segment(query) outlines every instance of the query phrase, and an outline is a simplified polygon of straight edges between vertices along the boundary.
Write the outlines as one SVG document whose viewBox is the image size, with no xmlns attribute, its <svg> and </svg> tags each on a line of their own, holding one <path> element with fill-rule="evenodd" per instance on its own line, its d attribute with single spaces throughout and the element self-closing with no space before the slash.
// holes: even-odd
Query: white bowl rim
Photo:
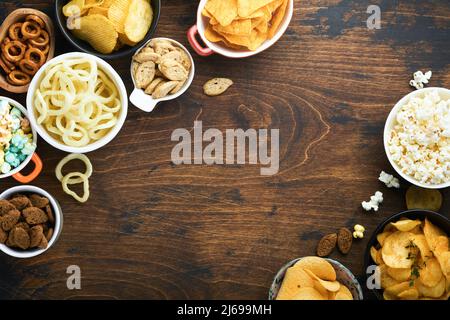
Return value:
<svg viewBox="0 0 450 320">
<path fill-rule="evenodd" d="M 206 4 L 207 0 L 201 0 L 198 7 L 197 16 L 197 23 L 198 33 L 207 47 L 211 49 L 214 52 L 227 57 L 232 58 L 244 58 L 252 56 L 260 53 L 271 47 L 273 45 L 283 36 L 287 29 L 292 19 L 294 10 L 294 0 L 290 0 L 282 22 L 273 38 L 265 41 L 258 49 L 254 51 L 248 50 L 237 51 L 215 43 L 209 41 L 204 35 L 205 25 L 206 18 L 203 18 L 202 11 Z"/>
<path fill-rule="evenodd" d="M 30 84 L 26 99 L 28 114 L 31 124 L 36 130 L 40 137 L 44 139 L 48 143 L 57 149 L 70 153 L 86 153 L 91 152 L 103 147 L 109 143 L 115 138 L 122 128 L 126 119 L 128 111 L 128 96 L 126 88 L 121 77 L 108 62 L 94 55 L 81 52 L 70 52 L 55 57 L 43 65 L 36 74 Z M 119 93 L 122 101 L 122 107 L 116 125 L 110 130 L 106 136 L 99 140 L 84 147 L 74 147 L 68 146 L 58 141 L 49 135 L 48 133 L 41 125 L 37 124 L 33 108 L 33 99 L 34 93 L 42 75 L 50 64 L 61 61 L 68 58 L 82 58 L 84 57 L 94 59 L 103 71 L 104 70 L 117 87 Z"/>
<path fill-rule="evenodd" d="M 412 177 L 402 172 L 400 166 L 393 161 L 391 153 L 389 151 L 389 135 L 396 116 L 400 108 L 406 103 L 413 97 L 427 92 L 436 90 L 450 94 L 450 89 L 445 88 L 441 87 L 429 87 L 413 91 L 406 95 L 397 102 L 389 114 L 386 121 L 384 129 L 384 136 L 383 136 L 385 152 L 388 159 L 390 163 L 397 173 L 404 179 L 412 184 L 422 188 L 433 189 L 442 189 L 450 187 L 450 181 L 445 183 L 432 185 L 433 184 L 425 184 L 418 181 Z"/>
<path fill-rule="evenodd" d="M 47 251 L 58 239 L 61 233 L 63 224 L 63 214 L 59 204 L 51 194 L 44 190 L 38 187 L 30 185 L 23 185 L 10 188 L 6 190 L 0 194 L 0 199 L 8 199 L 11 195 L 19 193 L 36 193 L 48 198 L 52 206 L 55 219 L 54 233 L 48 244 L 47 248 L 43 249 L 36 249 L 21 251 L 10 248 L 4 244 L 0 244 L 0 251 L 1 251 L 10 256 L 17 258 L 29 258 L 37 256 Z"/>
<path fill-rule="evenodd" d="M 31 126 L 31 121 L 27 110 L 23 105 L 16 101 L 10 98 L 2 96 L 0 96 L 0 100 L 4 100 L 8 102 L 11 106 L 18 108 L 26 118 L 30 121 L 30 125 L 33 136 L 33 142 L 36 146 L 37 144 L 37 134 L 34 126 L 32 124 Z M 16 174 L 25 168 L 29 163 L 34 153 L 34 152 L 27 156 L 27 157 L 18 167 L 5 174 L 0 174 L 0 179 L 6 178 L 12 176 Z"/>
<path fill-rule="evenodd" d="M 177 98 L 183 94 L 188 90 L 192 83 L 195 76 L 195 63 L 193 58 L 191 54 L 187 48 L 179 42 L 173 39 L 164 37 L 155 37 L 146 42 L 144 45 L 139 48 L 133 56 L 133 58 L 142 51 L 142 49 L 146 47 L 151 41 L 157 39 L 166 40 L 171 42 L 175 44 L 179 47 L 184 50 L 184 51 L 188 56 L 190 60 L 191 64 L 191 69 L 187 80 L 183 86 L 181 90 L 174 94 L 168 95 L 162 98 L 158 99 L 153 99 L 151 95 L 147 95 L 155 102 L 153 103 L 157 104 L 160 102 L 172 100 Z M 144 91 L 141 89 L 137 88 L 133 72 L 133 60 L 130 66 L 130 71 L 131 77 L 133 84 L 135 90 Z"/>
</svg>

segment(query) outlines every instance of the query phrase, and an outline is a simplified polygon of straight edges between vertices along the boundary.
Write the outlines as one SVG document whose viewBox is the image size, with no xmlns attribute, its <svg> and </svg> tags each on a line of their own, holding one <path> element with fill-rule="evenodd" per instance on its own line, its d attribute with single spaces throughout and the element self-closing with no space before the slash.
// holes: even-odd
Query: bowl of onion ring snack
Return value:
<svg viewBox="0 0 450 320">
<path fill-rule="evenodd" d="M 9 14 L 2 24 L 0 28 L 0 87 L 7 91 L 15 93 L 23 93 L 27 92 L 31 80 L 41 67 L 48 61 L 53 58 L 55 49 L 54 27 L 50 18 L 44 13 L 34 9 L 25 8 L 18 9 Z"/>
<path fill-rule="evenodd" d="M 79 52 L 74 52 L 58 56 L 49 61 L 40 69 L 31 82 L 27 95 L 27 107 L 31 124 L 45 141 L 57 149 L 71 153 L 87 153 L 99 149 L 113 140 L 121 129 L 126 119 L 128 108 L 128 100 L 126 88 L 122 80 L 113 67 L 103 60 L 93 55 Z"/>
</svg>

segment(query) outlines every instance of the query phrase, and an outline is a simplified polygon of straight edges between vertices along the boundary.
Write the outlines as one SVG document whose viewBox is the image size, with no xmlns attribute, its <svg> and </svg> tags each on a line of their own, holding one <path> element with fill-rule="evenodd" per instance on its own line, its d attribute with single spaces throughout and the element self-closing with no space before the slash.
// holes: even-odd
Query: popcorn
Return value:
<svg viewBox="0 0 450 320">
<path fill-rule="evenodd" d="M 354 227 L 353 237 L 356 238 L 363 238 L 364 236 L 365 229 L 362 225 L 356 224 Z"/>
<path fill-rule="evenodd" d="M 378 180 L 384 183 L 388 188 L 392 188 L 392 187 L 396 188 L 400 188 L 400 184 L 398 179 L 392 175 L 385 173 L 387 172 L 381 171 Z"/>
<path fill-rule="evenodd" d="M 377 191 L 372 197 L 371 195 L 370 201 L 366 202 L 367 201 L 363 201 L 361 204 L 364 210 L 369 211 L 373 210 L 378 212 L 379 206 L 383 201 L 383 193 L 379 191 Z"/>
<path fill-rule="evenodd" d="M 388 144 L 388 151 L 390 152 L 392 160 L 400 167 L 402 172 L 425 184 L 440 184 L 450 181 L 450 99 L 446 100 L 441 97 L 436 89 L 425 94 L 411 98 L 398 112 L 394 126 L 390 133 Z"/>
<path fill-rule="evenodd" d="M 410 81 L 410 86 L 417 88 L 415 89 L 420 89 L 424 88 L 424 84 L 428 84 L 432 76 L 432 71 L 429 71 L 424 74 L 423 75 L 422 71 L 418 71 L 414 73 L 413 76 L 414 79 Z"/>
</svg>

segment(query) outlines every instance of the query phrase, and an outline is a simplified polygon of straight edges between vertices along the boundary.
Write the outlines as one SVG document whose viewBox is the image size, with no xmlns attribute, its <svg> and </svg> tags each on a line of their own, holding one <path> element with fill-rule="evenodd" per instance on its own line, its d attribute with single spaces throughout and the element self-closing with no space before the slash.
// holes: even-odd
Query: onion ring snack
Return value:
<svg viewBox="0 0 450 320">
<path fill-rule="evenodd" d="M 90 57 L 70 58 L 57 62 L 49 64 L 44 71 L 33 96 L 33 109 L 38 124 L 43 126 L 50 136 L 66 146 L 75 147 L 84 147 L 105 137 L 118 122 L 118 117 L 122 107 L 122 103 L 118 89 L 114 83 L 98 65 L 95 59 Z"/>
</svg>

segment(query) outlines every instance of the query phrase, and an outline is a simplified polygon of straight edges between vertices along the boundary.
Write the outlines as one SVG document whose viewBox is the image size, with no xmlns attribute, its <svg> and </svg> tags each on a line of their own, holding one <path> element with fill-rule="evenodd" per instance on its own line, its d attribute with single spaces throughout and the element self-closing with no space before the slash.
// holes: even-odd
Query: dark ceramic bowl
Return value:
<svg viewBox="0 0 450 320">
<path fill-rule="evenodd" d="M 153 9 L 153 20 L 149 30 L 147 34 L 143 40 L 132 47 L 128 46 L 125 46 L 121 49 L 110 54 L 101 54 L 91 47 L 89 43 L 79 39 L 73 35 L 71 31 L 67 28 L 66 19 L 62 12 L 63 6 L 68 3 L 68 0 L 55 0 L 55 7 L 57 24 L 67 40 L 74 46 L 78 49 L 84 52 L 95 55 L 103 59 L 116 59 L 131 55 L 137 50 L 144 44 L 150 40 L 153 36 L 157 26 L 159 20 L 161 7 L 161 0 L 151 0 L 151 4 Z"/>
<path fill-rule="evenodd" d="M 382 232 L 386 225 L 390 224 L 389 223 L 398 221 L 400 218 L 419 219 L 423 221 L 427 218 L 432 223 L 448 234 L 449 236 L 450 232 L 450 222 L 449 218 L 441 214 L 432 211 L 415 209 L 399 213 L 392 216 L 383 221 L 376 229 L 369 240 L 367 246 L 365 253 L 364 260 L 364 268 L 363 272 L 366 273 L 367 268 L 371 265 L 374 265 L 375 263 L 371 257 L 370 252 L 370 248 L 373 246 L 377 247 L 378 243 L 377 239 L 377 235 Z M 383 295 L 383 290 L 372 289 L 374 290 L 371 290 L 376 297 L 380 300 L 384 300 Z"/>
</svg>

